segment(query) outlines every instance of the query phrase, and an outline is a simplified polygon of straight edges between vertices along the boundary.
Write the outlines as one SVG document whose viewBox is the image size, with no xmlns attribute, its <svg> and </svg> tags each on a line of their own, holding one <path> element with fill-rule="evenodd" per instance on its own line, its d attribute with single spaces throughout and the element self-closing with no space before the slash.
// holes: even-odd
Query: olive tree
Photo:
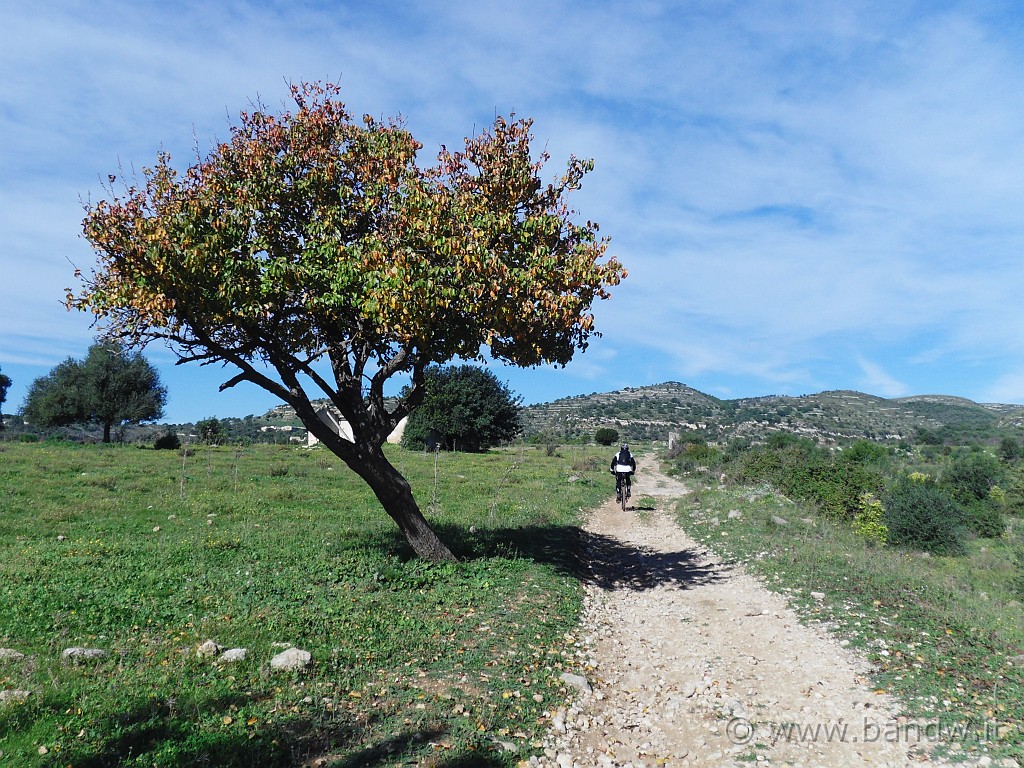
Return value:
<svg viewBox="0 0 1024 768">
<path fill-rule="evenodd" d="M 26 420 L 44 427 L 68 426 L 74 424 L 97 424 L 103 428 L 103 443 L 110 443 L 112 428 L 121 424 L 155 420 L 162 415 L 167 393 L 156 370 L 141 354 L 129 351 L 116 342 L 107 341 L 92 344 L 84 360 L 66 359 L 46 375 L 35 380 L 30 386 L 23 412 Z"/>
<path fill-rule="evenodd" d="M 590 306 L 626 275 L 592 221 L 581 222 L 566 200 L 594 164 L 571 156 L 565 172 L 544 184 L 540 176 L 547 154 L 531 155 L 531 120 L 496 118 L 491 128 L 465 140 L 462 151 L 441 148 L 433 165 L 419 164 L 420 145 L 400 120 L 352 119 L 336 86 L 306 83 L 290 88 L 294 107 L 275 114 L 258 106 L 242 114 L 226 139 L 180 174 L 163 152 L 141 181 L 88 206 L 83 229 L 99 260 L 78 291 L 68 290 L 67 305 L 94 312 L 106 334 L 138 346 L 157 339 L 171 343 L 182 362 L 227 363 L 234 370 L 221 389 L 249 381 L 291 405 L 307 429 L 367 483 L 419 556 L 439 560 L 453 557 L 418 510 L 409 484 L 382 453 L 386 436 L 423 400 L 425 368 L 457 358 L 468 361 L 490 357 L 520 366 L 567 363 L 595 332 Z M 313 396 L 327 397 L 352 427 L 352 440 L 334 433 L 316 415 Z M 408 386 L 395 404 L 385 401 L 385 384 L 396 377 Z"/>
<path fill-rule="evenodd" d="M 483 451 L 501 442 L 514 439 L 522 430 L 519 398 L 489 370 L 473 365 L 431 366 L 425 370 L 425 395 L 422 403 L 410 417 L 403 433 L 402 446 L 409 448 L 422 448 L 432 434 L 452 450 L 471 452 Z"/>
</svg>

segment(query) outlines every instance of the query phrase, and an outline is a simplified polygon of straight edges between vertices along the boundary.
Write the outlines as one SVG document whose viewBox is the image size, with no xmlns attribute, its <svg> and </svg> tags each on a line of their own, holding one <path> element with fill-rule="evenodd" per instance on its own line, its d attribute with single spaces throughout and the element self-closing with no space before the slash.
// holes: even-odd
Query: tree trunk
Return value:
<svg viewBox="0 0 1024 768">
<path fill-rule="evenodd" d="M 111 424 L 108 422 L 103 422 L 103 443 L 111 443 Z"/>
<path fill-rule="evenodd" d="M 371 488 L 389 516 L 394 520 L 417 555 L 425 560 L 436 561 L 456 561 L 455 557 L 433 530 L 421 513 L 412 493 L 411 487 L 403 475 L 393 467 L 381 451 L 377 450 L 363 456 L 362 461 L 352 468 Z"/>
</svg>

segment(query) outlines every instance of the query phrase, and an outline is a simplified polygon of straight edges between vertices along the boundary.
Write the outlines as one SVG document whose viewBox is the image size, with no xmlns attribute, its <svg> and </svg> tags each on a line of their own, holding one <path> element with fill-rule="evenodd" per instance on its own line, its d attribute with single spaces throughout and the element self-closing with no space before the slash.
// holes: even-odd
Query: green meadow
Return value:
<svg viewBox="0 0 1024 768">
<path fill-rule="evenodd" d="M 581 513 L 609 495 L 603 456 L 597 449 L 567 447 L 552 455 L 539 448 L 517 447 L 478 455 L 393 451 L 390 458 L 410 479 L 422 509 L 461 560 L 437 565 L 416 560 L 368 489 L 327 450 L 283 446 L 199 447 L 184 453 L 125 446 L 8 443 L 0 445 L 0 645 L 25 656 L 0 662 L 0 690 L 31 692 L 27 699 L 0 704 L 0 766 L 131 766 L 510 766 L 535 749 L 550 715 L 567 695 L 560 674 L 575 667 L 572 635 L 581 601 Z M 307 671 L 272 671 L 269 660 L 288 645 L 310 652 L 313 663 Z M 246 648 L 246 659 L 229 664 L 196 655 L 207 639 L 224 648 Z M 62 659 L 65 648 L 102 649 L 99 659 Z"/>
</svg>

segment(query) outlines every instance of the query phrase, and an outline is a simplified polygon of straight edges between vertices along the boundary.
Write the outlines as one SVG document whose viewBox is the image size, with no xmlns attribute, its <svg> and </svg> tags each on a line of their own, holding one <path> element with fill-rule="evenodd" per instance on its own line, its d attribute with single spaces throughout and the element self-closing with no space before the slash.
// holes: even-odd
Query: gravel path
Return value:
<svg viewBox="0 0 1024 768">
<path fill-rule="evenodd" d="M 587 677 L 574 682 L 582 689 L 570 706 L 555 713 L 543 755 L 531 758 L 530 764 L 566 768 L 592 766 L 803 766 L 807 768 L 930 765 L 913 742 L 898 737 L 894 702 L 868 688 L 866 664 L 819 628 L 801 625 L 784 601 L 738 567 L 726 566 L 684 533 L 666 513 L 687 488 L 657 472 L 654 457 L 644 457 L 633 497 L 656 496 L 658 509 L 652 512 L 623 511 L 611 500 L 593 513 L 587 527 L 592 543 L 589 555 L 592 571 L 578 643 L 581 670 Z"/>
</svg>

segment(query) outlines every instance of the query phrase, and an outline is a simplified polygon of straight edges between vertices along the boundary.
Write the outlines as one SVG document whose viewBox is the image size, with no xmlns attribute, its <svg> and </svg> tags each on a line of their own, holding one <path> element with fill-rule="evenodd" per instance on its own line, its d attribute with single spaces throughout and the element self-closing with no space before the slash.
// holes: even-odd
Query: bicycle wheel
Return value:
<svg viewBox="0 0 1024 768">
<path fill-rule="evenodd" d="M 620 491 L 621 509 L 625 512 L 627 508 L 627 486 L 624 481 L 620 486 Z"/>
</svg>

